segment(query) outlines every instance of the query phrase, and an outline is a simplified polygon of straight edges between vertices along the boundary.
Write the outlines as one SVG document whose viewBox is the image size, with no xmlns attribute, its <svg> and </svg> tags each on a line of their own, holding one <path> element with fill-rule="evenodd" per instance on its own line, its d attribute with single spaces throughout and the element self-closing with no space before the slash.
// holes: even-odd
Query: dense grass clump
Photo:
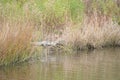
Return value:
<svg viewBox="0 0 120 80">
<path fill-rule="evenodd" d="M 32 40 L 34 28 L 33 29 L 34 22 L 31 21 L 32 18 L 31 18 L 29 14 L 25 13 L 20 6 L 22 5 L 15 1 L 8 1 L 6 0 L 6 2 L 3 0 L 2 0 L 0 4 L 0 47 L 1 45 L 0 50 L 0 65 L 7 65 L 13 63 L 21 62 L 27 59 L 32 56 L 33 51 L 31 50 L 33 50 L 31 45 L 30 44 L 30 43 Z"/>
<path fill-rule="evenodd" d="M 119 27 L 118 23 L 114 22 L 113 21 L 111 18 L 104 16 L 99 16 L 96 14 L 95 14 L 90 17 L 86 17 L 81 24 L 75 26 L 77 27 L 73 29 L 72 27 L 65 28 L 67 29 L 65 30 L 63 35 L 65 42 L 66 40 L 66 45 L 68 45 L 72 47 L 74 49 L 88 49 L 101 48 L 109 46 L 120 46 L 120 25 Z"/>
<path fill-rule="evenodd" d="M 32 45 L 31 47 L 30 43 L 32 39 L 32 28 L 30 24 L 28 23 L 12 23 L 14 24 L 4 21 L 6 22 L 2 22 L 4 23 L 0 25 L 3 27 L 0 27 L 1 31 L 0 29 L 0 47 L 1 45 L 0 50 L 0 65 L 4 65 L 2 64 L 6 65 L 14 62 L 20 62 L 25 60 L 30 57 L 31 57 L 32 53 Z"/>
</svg>

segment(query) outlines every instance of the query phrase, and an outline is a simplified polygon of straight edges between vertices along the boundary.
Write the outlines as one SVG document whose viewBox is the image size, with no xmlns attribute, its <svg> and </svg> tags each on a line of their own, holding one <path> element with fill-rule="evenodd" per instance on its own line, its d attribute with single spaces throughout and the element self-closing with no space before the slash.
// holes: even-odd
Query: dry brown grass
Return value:
<svg viewBox="0 0 120 80">
<path fill-rule="evenodd" d="M 24 22 L 20 22 L 16 21 L 17 22 L 7 21 L 3 21 L 1 25 L 0 26 L 0 47 L 1 45 L 0 50 L 0 65 L 6 65 L 11 63 L 20 62 L 25 60 L 31 56 L 32 54 L 31 49 L 32 51 L 32 45 L 31 47 L 30 43 L 32 39 L 33 28 L 32 25 L 29 21 Z"/>
<path fill-rule="evenodd" d="M 113 22 L 111 18 L 101 15 L 99 15 L 95 13 L 94 14 L 94 15 L 87 17 L 83 20 L 82 24 L 78 25 L 76 26 L 78 27 L 69 27 L 65 30 L 63 35 L 64 35 L 63 37 L 65 41 L 67 44 L 68 45 L 72 46 L 72 48 L 83 49 L 99 48 L 105 47 L 108 46 L 119 46 L 120 44 L 120 26 L 115 22 Z"/>
</svg>

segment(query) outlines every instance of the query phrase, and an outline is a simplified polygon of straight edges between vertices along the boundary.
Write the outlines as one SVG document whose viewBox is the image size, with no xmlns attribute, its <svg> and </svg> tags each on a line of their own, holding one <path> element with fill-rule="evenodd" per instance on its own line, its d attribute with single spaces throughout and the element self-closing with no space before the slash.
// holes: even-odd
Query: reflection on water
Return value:
<svg viewBox="0 0 120 80">
<path fill-rule="evenodd" d="M 1 66 L 0 71 L 0 80 L 120 80 L 120 48 L 116 48 L 114 49 L 94 50 L 94 51 L 83 51 L 72 54 L 66 55 L 61 54 L 53 55 L 48 55 L 47 61 L 44 61 L 44 58 L 42 58 L 39 60 L 32 62 L 19 64 L 12 66 L 2 68 Z"/>
</svg>

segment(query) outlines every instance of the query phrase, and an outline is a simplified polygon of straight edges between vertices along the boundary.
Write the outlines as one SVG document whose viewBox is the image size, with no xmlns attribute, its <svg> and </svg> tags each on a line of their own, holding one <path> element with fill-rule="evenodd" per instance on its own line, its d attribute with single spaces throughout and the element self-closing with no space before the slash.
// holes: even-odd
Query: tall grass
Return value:
<svg viewBox="0 0 120 80">
<path fill-rule="evenodd" d="M 30 44 L 30 43 L 32 40 L 34 28 L 33 29 L 34 23 L 35 22 L 33 22 L 31 17 L 27 12 L 25 13 L 18 3 L 16 1 L 10 2 L 9 2 L 6 0 L 7 2 L 3 1 L 3 3 L 1 0 L 0 7 L 0 47 L 1 45 L 0 50 L 0 65 L 7 65 L 13 63 L 21 62 L 29 58 L 30 56 L 31 58 L 32 52 L 33 54 L 32 49 L 33 49 L 31 45 Z"/>
<path fill-rule="evenodd" d="M 79 22 L 82 18 L 84 11 L 84 5 L 82 1 L 76 0 L 51 0 L 53 1 L 49 0 L 45 0 L 44 3 L 42 0 L 41 2 L 38 0 L 36 1 L 43 4 L 37 8 L 41 11 L 41 16 L 40 25 L 43 26 L 43 31 L 50 33 L 53 32 L 59 32 L 59 30 L 64 28 L 66 26 L 63 26 L 71 22 Z M 37 4 L 35 5 L 39 5 L 41 4 Z"/>
<path fill-rule="evenodd" d="M 25 60 L 30 57 L 32 52 L 31 53 L 32 46 L 30 44 L 32 37 L 32 28 L 29 27 L 31 26 L 24 24 L 15 24 L 15 22 L 13 27 L 13 25 L 8 23 L 9 22 L 5 22 L 2 26 L 4 27 L 1 28 L 0 35 L 0 47 L 1 45 L 0 52 L 0 65 L 4 65 L 2 64 L 6 65 L 14 62 L 20 62 Z"/>
<path fill-rule="evenodd" d="M 120 1 L 118 0 L 96 0 L 98 1 L 94 0 L 86 0 L 84 1 L 85 5 L 85 10 L 87 14 L 87 15 L 91 15 L 95 12 L 108 16 L 113 18 L 112 19 L 118 23 L 119 25 L 120 23 Z"/>
<path fill-rule="evenodd" d="M 96 13 L 90 17 L 86 17 L 81 24 L 77 25 L 77 26 L 74 30 L 73 27 L 69 27 L 65 29 L 67 30 L 65 30 L 63 35 L 65 42 L 66 40 L 66 45 L 70 45 L 73 49 L 87 49 L 102 48 L 108 46 L 120 46 L 120 25 L 119 27 L 118 23 L 117 23 L 112 20 L 113 19 L 106 16 L 101 15 L 101 16 Z"/>
</svg>

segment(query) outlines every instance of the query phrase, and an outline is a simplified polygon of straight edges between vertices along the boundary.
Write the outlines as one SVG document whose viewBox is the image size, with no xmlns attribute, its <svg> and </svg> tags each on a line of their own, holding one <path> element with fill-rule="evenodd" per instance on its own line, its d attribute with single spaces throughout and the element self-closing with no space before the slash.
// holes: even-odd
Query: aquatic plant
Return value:
<svg viewBox="0 0 120 80">
<path fill-rule="evenodd" d="M 0 65 L 7 65 L 12 63 L 16 63 L 24 61 L 30 57 L 32 56 L 33 50 L 33 49 L 30 43 L 32 41 L 34 28 L 33 29 L 34 22 L 30 20 L 32 19 L 30 15 L 28 13 L 24 13 L 24 12 L 17 2 L 13 1 L 9 2 L 10 1 L 6 2 L 3 0 L 2 0 L 0 4 L 0 47 L 1 45 L 0 50 Z M 14 4 L 15 3 L 17 4 Z"/>
<path fill-rule="evenodd" d="M 2 26 L 0 31 L 0 47 L 1 45 L 0 50 L 0 65 L 5 65 L 16 62 L 20 62 L 25 60 L 30 57 L 31 57 L 32 53 L 32 45 L 31 47 L 30 43 L 32 39 L 32 33 L 33 31 L 31 26 L 30 23 L 15 23 L 11 24 L 11 23 L 5 21 L 1 26 Z"/>
<path fill-rule="evenodd" d="M 102 15 L 101 16 L 96 13 L 93 13 L 95 14 L 90 17 L 86 17 L 81 24 L 77 25 L 75 26 L 77 27 L 72 27 L 74 26 L 66 28 L 66 30 L 65 30 L 63 35 L 65 42 L 66 40 L 66 45 L 68 45 L 72 47 L 74 49 L 87 49 L 102 48 L 108 46 L 120 46 L 120 27 L 117 23 L 112 20 L 112 18 Z"/>
</svg>

